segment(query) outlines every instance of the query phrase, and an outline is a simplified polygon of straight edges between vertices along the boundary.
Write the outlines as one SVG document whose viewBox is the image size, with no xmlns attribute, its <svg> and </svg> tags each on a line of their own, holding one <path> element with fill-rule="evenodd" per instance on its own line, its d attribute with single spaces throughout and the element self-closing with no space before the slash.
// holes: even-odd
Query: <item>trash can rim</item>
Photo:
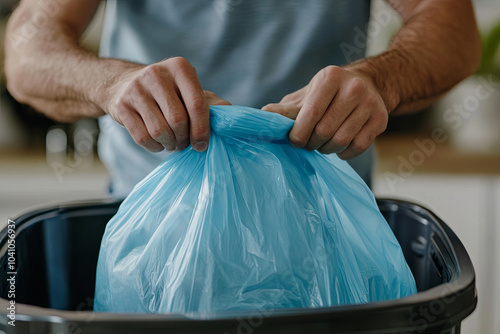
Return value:
<svg viewBox="0 0 500 334">
<path fill-rule="evenodd" d="M 401 299 L 377 302 L 367 304 L 347 305 L 310 309 L 290 309 L 274 311 L 266 319 L 276 321 L 292 318 L 298 321 L 311 321 L 311 318 L 345 319 L 360 316 L 367 311 L 379 314 L 391 313 L 394 319 L 406 319 L 420 307 L 426 307 L 436 300 L 436 292 L 440 295 L 442 300 L 453 298 L 462 298 L 467 303 L 468 307 L 454 313 L 447 320 L 443 317 L 443 321 L 452 321 L 454 317 L 458 323 L 474 310 L 477 303 L 477 292 L 475 288 L 475 277 L 472 263 L 463 245 L 451 229 L 438 217 L 431 211 L 423 206 L 403 200 L 384 198 L 377 198 L 377 204 L 392 204 L 400 207 L 402 206 L 433 218 L 445 232 L 453 246 L 453 250 L 459 262 L 460 274 L 456 280 L 435 287 Z M 111 313 L 96 313 L 89 311 L 66 311 L 16 303 L 17 312 L 16 316 L 19 320 L 30 321 L 43 321 L 61 323 L 73 321 L 78 322 L 87 322 L 91 321 L 106 322 L 150 321 L 159 322 L 191 322 L 195 321 L 199 323 L 233 321 L 239 317 L 249 316 L 247 311 L 221 312 L 216 318 L 204 319 L 189 317 L 183 314 L 133 314 Z M 63 213 L 74 213 L 93 206 L 104 210 L 118 206 L 122 200 L 102 199 L 101 200 L 81 201 L 58 205 L 47 208 L 42 208 L 23 214 L 13 221 L 21 228 L 31 225 L 31 221 L 35 219 L 40 220 L 40 216 L 53 217 Z M 6 228 L 0 234 L 0 249 L 4 247 L 7 235 Z M 8 301 L 0 298 L 0 307 L 5 310 L 8 305 Z M 440 320 L 436 320 L 433 326 L 438 324 Z M 443 293 L 443 289 L 448 291 Z"/>
</svg>

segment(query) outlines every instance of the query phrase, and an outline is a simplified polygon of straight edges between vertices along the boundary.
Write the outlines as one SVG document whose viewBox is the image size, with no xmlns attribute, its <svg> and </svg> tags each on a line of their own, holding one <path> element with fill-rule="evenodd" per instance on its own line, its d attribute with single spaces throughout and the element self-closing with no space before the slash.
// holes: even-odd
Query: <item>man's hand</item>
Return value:
<svg viewBox="0 0 500 334">
<path fill-rule="evenodd" d="M 309 150 L 317 150 L 323 153 L 338 153 L 339 157 L 346 160 L 356 157 L 367 149 L 374 140 L 376 136 L 385 131 L 388 120 L 388 111 L 380 94 L 374 84 L 366 77 L 354 71 L 336 66 L 329 66 L 318 72 L 312 79 L 308 85 L 299 90 L 284 97 L 280 103 L 266 105 L 261 110 L 275 112 L 296 120 L 289 136 L 290 143 L 297 148 L 304 147 Z"/>
<path fill-rule="evenodd" d="M 185 148 L 191 143 L 194 149 L 198 151 L 204 151 L 208 146 L 210 133 L 209 118 L 209 104 L 231 104 L 220 98 L 214 93 L 203 90 L 200 84 L 195 70 L 188 61 L 180 57 L 167 59 L 161 62 L 147 66 L 139 66 L 116 77 L 109 86 L 106 101 L 102 107 L 116 121 L 126 127 L 129 132 L 136 142 L 150 151 L 156 152 L 164 150 L 181 150 Z"/>
<path fill-rule="evenodd" d="M 99 5 L 100 0 L 68 0 L 50 8 L 50 18 L 37 25 L 35 32 L 31 28 L 38 18 L 47 14 L 46 1 L 34 0 L 22 0 L 9 19 L 6 36 L 6 70 L 8 89 L 18 101 L 29 104 L 49 117 L 62 122 L 72 122 L 84 117 L 99 117 L 108 113 L 115 120 L 126 127 L 136 142 L 151 151 L 183 149 L 191 143 L 195 150 L 202 151 L 207 148 L 209 139 L 209 104 L 230 104 L 211 92 L 203 91 L 194 68 L 183 58 L 172 58 L 147 66 L 113 58 L 100 58 L 82 48 L 78 40 L 92 19 Z"/>
</svg>

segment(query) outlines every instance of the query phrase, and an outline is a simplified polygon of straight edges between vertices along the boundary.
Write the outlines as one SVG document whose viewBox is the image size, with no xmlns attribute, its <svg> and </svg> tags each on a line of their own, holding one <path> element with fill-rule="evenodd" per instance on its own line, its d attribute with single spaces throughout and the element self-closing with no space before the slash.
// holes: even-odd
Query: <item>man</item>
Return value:
<svg viewBox="0 0 500 334">
<path fill-rule="evenodd" d="M 334 153 L 349 161 L 363 178 L 369 181 L 373 160 L 372 141 L 386 129 L 389 114 L 414 112 L 429 104 L 477 68 L 480 56 L 480 41 L 470 0 L 387 0 L 403 18 L 404 24 L 386 52 L 373 58 L 362 59 L 364 50 L 348 56 L 361 58 L 353 63 L 347 63 L 345 47 L 354 45 L 356 34 L 367 27 L 370 7 L 369 0 L 324 0 L 290 1 L 250 0 L 183 1 L 179 0 L 108 0 L 100 58 L 86 51 L 79 44 L 79 39 L 95 13 L 100 0 L 23 0 L 8 22 L 6 48 L 6 69 L 9 90 L 15 98 L 60 121 L 74 121 L 82 117 L 101 117 L 100 157 L 111 170 L 114 196 L 123 197 L 172 150 L 182 150 L 191 144 L 196 151 L 205 151 L 209 142 L 209 104 L 235 104 L 251 106 L 282 114 L 296 120 L 289 135 L 290 145 L 329 154 Z"/>
</svg>

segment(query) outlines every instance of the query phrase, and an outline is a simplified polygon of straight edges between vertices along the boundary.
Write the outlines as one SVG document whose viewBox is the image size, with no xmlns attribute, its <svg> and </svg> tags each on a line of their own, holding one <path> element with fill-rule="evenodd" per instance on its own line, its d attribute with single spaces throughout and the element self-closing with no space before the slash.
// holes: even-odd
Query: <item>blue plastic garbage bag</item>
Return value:
<svg viewBox="0 0 500 334">
<path fill-rule="evenodd" d="M 191 147 L 171 155 L 135 187 L 106 227 L 98 260 L 94 311 L 163 313 L 170 312 L 195 313 L 205 316 L 227 310 L 256 310 L 331 306 L 343 304 L 362 303 L 399 298 L 416 292 L 415 283 L 395 236 L 379 211 L 371 191 L 351 167 L 335 155 L 325 155 L 291 147 L 286 137 L 294 122 L 280 115 L 246 107 L 230 106 L 211 106 L 211 138 L 208 150 L 202 153 L 194 151 Z"/>
</svg>

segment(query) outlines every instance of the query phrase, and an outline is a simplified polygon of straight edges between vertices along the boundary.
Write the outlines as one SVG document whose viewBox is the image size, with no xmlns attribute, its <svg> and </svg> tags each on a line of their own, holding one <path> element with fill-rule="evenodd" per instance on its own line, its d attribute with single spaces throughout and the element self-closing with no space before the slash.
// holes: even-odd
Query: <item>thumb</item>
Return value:
<svg viewBox="0 0 500 334">
<path fill-rule="evenodd" d="M 219 100 L 215 100 L 209 101 L 210 106 L 211 105 L 232 105 L 231 103 L 227 101 L 222 99 L 217 99 Z"/>
<path fill-rule="evenodd" d="M 300 107 L 293 105 L 289 104 L 277 103 L 270 103 L 272 104 L 268 104 L 261 108 L 261 110 L 280 114 L 291 119 L 296 119 L 297 115 L 300 110 Z"/>
<path fill-rule="evenodd" d="M 231 105 L 231 103 L 225 100 L 220 97 L 215 93 L 210 91 L 206 91 L 205 89 L 204 93 L 207 100 L 207 103 L 210 105 Z"/>
</svg>

